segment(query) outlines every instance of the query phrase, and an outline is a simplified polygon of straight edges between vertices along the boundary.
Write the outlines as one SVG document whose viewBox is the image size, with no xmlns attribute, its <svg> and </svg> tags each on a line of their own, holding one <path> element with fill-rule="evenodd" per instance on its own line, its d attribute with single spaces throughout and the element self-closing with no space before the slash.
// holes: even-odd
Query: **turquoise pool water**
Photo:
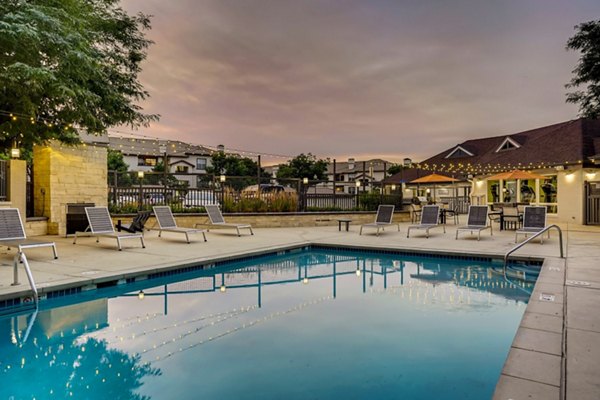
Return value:
<svg viewBox="0 0 600 400">
<path fill-rule="evenodd" d="M 487 262 L 342 251 L 307 250 L 247 261 L 185 275 L 144 281 L 46 301 L 39 312 L 0 318 L 0 399 L 455 399 L 490 399 L 534 283 L 518 281 L 519 288 L 507 282 Z"/>
</svg>

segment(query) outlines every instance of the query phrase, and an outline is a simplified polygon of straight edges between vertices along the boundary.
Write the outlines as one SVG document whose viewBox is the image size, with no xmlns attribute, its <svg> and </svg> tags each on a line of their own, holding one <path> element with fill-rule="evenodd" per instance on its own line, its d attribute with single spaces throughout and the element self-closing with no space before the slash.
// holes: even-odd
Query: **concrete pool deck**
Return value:
<svg viewBox="0 0 600 400">
<path fill-rule="evenodd" d="M 567 259 L 559 259 L 558 236 L 554 231 L 550 240 L 541 245 L 536 241 L 519 250 L 516 255 L 546 259 L 543 269 L 512 345 L 495 393 L 494 399 L 600 399 L 600 279 L 600 228 L 576 225 L 562 225 Z M 430 239 L 426 239 L 423 232 L 411 232 L 411 239 L 406 239 L 407 223 L 402 223 L 398 233 L 394 226 L 378 237 L 368 232 L 358 236 L 358 226 L 351 224 L 349 232 L 339 232 L 337 226 L 302 228 L 285 228 L 255 229 L 255 235 L 234 236 L 233 230 L 216 230 L 209 232 L 206 244 L 199 234 L 191 244 L 187 244 L 181 235 L 165 233 L 159 239 L 154 231 L 146 234 L 146 249 L 140 248 L 138 240 L 124 241 L 124 251 L 117 252 L 115 239 L 101 238 L 98 244 L 94 238 L 79 238 L 77 245 L 72 245 L 72 238 L 46 237 L 57 242 L 59 259 L 53 260 L 49 248 L 31 249 L 27 253 L 40 292 L 79 286 L 93 287 L 97 283 L 140 275 L 152 271 L 205 262 L 314 243 L 390 249 L 501 256 L 514 245 L 514 231 L 494 231 L 493 238 L 485 231 L 480 241 L 465 234 L 455 241 L 455 227 L 449 224 L 445 235 L 440 228 L 432 230 Z M 12 257 L 15 251 L 3 248 L 0 254 L 0 300 L 22 296 L 29 289 L 23 269 L 19 267 L 21 286 L 10 286 L 13 279 Z"/>
</svg>

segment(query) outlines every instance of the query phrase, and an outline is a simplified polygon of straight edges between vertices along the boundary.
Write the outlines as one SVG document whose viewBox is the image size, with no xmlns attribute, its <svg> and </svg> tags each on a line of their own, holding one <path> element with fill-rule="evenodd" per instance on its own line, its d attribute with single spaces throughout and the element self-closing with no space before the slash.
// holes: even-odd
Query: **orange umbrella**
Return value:
<svg viewBox="0 0 600 400">
<path fill-rule="evenodd" d="M 519 179 L 523 180 L 536 179 L 546 179 L 546 177 L 541 175 L 522 170 L 512 170 L 514 171 L 505 172 L 494 175 L 485 179 L 490 180 L 515 180 Z"/>
<path fill-rule="evenodd" d="M 408 183 L 447 183 L 454 182 L 458 181 L 458 179 L 433 173 L 433 174 L 428 175 L 414 180 Z"/>
</svg>

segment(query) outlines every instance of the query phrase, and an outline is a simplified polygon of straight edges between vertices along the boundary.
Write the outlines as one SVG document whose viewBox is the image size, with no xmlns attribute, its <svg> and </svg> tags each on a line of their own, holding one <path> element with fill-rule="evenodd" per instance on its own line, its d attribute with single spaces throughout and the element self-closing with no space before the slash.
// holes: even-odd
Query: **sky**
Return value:
<svg viewBox="0 0 600 400">
<path fill-rule="evenodd" d="M 161 114 L 160 122 L 139 130 L 137 134 L 234 149 L 290 156 L 311 152 L 320 158 L 355 159 L 381 158 L 399 163 L 406 156 L 418 162 L 468 139 L 509 134 L 577 118 L 577 106 L 565 103 L 565 85 L 570 79 L 579 55 L 565 49 L 566 41 L 575 33 L 574 25 L 600 17 L 600 1 L 591 0 L 259 0 L 122 0 L 122 6 L 131 13 L 140 12 L 152 15 L 152 28 L 146 35 L 156 43 L 150 48 L 139 79 L 152 96 L 140 104 L 145 112 Z M 286 162 L 283 158 L 263 155 L 263 163 Z"/>
</svg>

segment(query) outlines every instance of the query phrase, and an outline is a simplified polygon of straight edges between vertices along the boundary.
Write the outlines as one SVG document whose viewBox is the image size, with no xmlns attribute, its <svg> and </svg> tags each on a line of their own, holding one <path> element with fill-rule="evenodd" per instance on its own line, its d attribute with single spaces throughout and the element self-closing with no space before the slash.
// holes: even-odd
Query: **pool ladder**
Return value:
<svg viewBox="0 0 600 400">
<path fill-rule="evenodd" d="M 564 259 L 563 240 L 562 231 L 560 227 L 554 224 L 546 227 L 525 240 L 512 248 L 504 255 L 503 271 L 505 279 L 507 278 L 507 269 L 508 259 L 510 255 L 534 239 L 554 228 L 558 231 L 559 235 L 560 257 Z"/>
<path fill-rule="evenodd" d="M 14 272 L 14 281 L 12 284 L 12 286 L 20 285 L 19 281 L 18 272 L 18 267 L 19 263 L 22 263 L 25 269 L 29 283 L 31 287 L 36 308 L 38 306 L 39 300 L 38 292 L 30 267 L 26 255 L 21 251 L 17 251 L 13 260 Z"/>
</svg>

